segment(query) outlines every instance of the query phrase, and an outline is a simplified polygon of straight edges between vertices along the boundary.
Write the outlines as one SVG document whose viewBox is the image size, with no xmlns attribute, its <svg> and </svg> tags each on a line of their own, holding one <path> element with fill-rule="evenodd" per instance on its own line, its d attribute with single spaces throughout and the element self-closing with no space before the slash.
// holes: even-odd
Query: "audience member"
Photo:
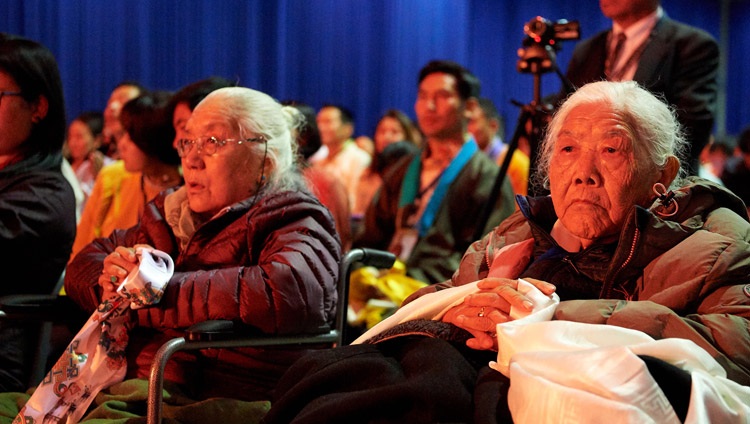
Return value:
<svg viewBox="0 0 750 424">
<path fill-rule="evenodd" d="M 642 421 L 652 413 L 683 423 L 689 411 L 696 422 L 724 422 L 750 407 L 746 385 L 750 384 L 750 297 L 747 293 L 750 280 L 750 222 L 741 201 L 724 188 L 698 178 L 681 179 L 679 157 L 685 145 L 675 116 L 668 106 L 634 82 L 599 82 L 584 85 L 563 104 L 551 123 L 541 152 L 538 178 L 548 186 L 551 196 L 518 198 L 520 209 L 467 251 L 450 283 L 428 287 L 403 308 L 405 320 L 395 319 L 364 335 L 364 343 L 311 354 L 294 364 L 280 382 L 265 422 L 350 422 L 362 417 L 381 422 L 512 422 L 532 410 L 559 419 L 562 408 L 570 421 L 603 421 L 615 415 L 626 421 Z M 654 403 L 665 408 L 649 409 Z M 356 374 L 356 379 L 340 378 Z"/>
<path fill-rule="evenodd" d="M 99 148 L 105 156 L 115 159 L 120 159 L 117 150 L 117 141 L 125 133 L 120 121 L 120 113 L 123 106 L 129 101 L 148 91 L 138 83 L 133 81 L 126 81 L 117 85 L 111 93 L 104 111 L 104 126 L 102 132 L 102 142 Z"/>
<path fill-rule="evenodd" d="M 283 107 L 264 93 L 241 87 L 215 89 L 196 107 L 185 128 L 186 137 L 178 143 L 186 185 L 163 192 L 150 203 L 138 226 L 115 232 L 86 246 L 69 264 L 65 282 L 68 295 L 88 312 L 97 307 L 101 300 L 109 298 L 137 263 L 133 247 L 145 244 L 170 254 L 175 260 L 175 271 L 159 304 L 133 312 L 137 324 L 129 334 L 127 377 L 147 378 L 153 355 L 162 343 L 188 326 L 209 319 L 239 320 L 268 334 L 286 334 L 310 331 L 326 323 L 333 324 L 341 249 L 330 214 L 306 189 L 296 167 L 293 131 L 300 118 L 295 108 Z M 304 350 L 278 349 L 210 349 L 175 357 L 168 366 L 166 380 L 186 384 L 186 375 L 192 376 L 191 394 L 267 400 L 279 376 Z"/>
<path fill-rule="evenodd" d="M 351 211 L 347 190 L 343 182 L 324 169 L 311 167 L 308 160 L 321 146 L 321 138 L 317 127 L 315 109 L 306 104 L 293 101 L 283 102 L 297 109 L 304 116 L 304 121 L 296 131 L 296 138 L 298 142 L 298 152 L 302 158 L 299 162 L 301 171 L 309 189 L 331 213 L 333 216 L 342 245 L 343 251 L 349 251 L 352 242 Z"/>
<path fill-rule="evenodd" d="M 487 154 L 492 159 L 497 161 L 499 156 L 506 149 L 507 144 L 503 142 L 502 136 L 505 132 L 504 120 L 498 112 L 493 102 L 489 98 L 481 97 L 477 99 L 478 106 L 469 120 L 467 127 L 468 131 L 472 134 L 480 150 Z"/>
<path fill-rule="evenodd" d="M 480 151 L 466 130 L 467 120 L 476 107 L 480 88 L 479 80 L 459 64 L 448 61 L 432 61 L 420 71 L 418 81 L 419 86 L 415 107 L 418 122 L 427 142 L 423 150 L 400 161 L 385 177 L 378 195 L 366 211 L 363 231 L 355 241 L 356 246 L 387 249 L 395 253 L 406 263 L 407 273 L 410 277 L 429 284 L 440 282 L 450 277 L 457 267 L 462 254 L 470 244 L 476 227 L 481 224 L 488 231 L 513 211 L 511 184 L 506 182 L 488 222 L 480 224 L 480 213 L 487 200 L 499 168 Z"/>
<path fill-rule="evenodd" d="M 421 146 L 421 137 L 417 128 L 408 116 L 396 109 L 390 109 L 382 116 L 377 124 L 374 136 L 374 153 L 371 164 L 361 175 L 352 211 L 353 222 L 360 222 L 375 193 L 380 187 L 382 183 L 382 177 L 387 167 L 391 165 L 401 157 L 397 154 L 413 153 Z M 398 148 L 392 148 L 386 157 L 383 153 L 387 146 L 400 141 L 408 142 L 400 144 Z"/>
<path fill-rule="evenodd" d="M 733 154 L 733 147 L 734 141 L 732 137 L 726 136 L 718 138 L 712 136 L 710 142 L 703 149 L 700 156 L 700 166 L 698 176 L 712 181 L 719 184 L 723 184 L 721 177 L 727 161 Z"/>
<path fill-rule="evenodd" d="M 102 154 L 98 149 L 101 144 L 103 124 L 103 115 L 99 112 L 84 112 L 75 118 L 68 127 L 66 144 L 67 158 L 79 182 L 85 196 L 82 207 L 85 207 L 85 202 L 91 194 L 96 177 L 103 166 L 111 164 L 114 160 Z"/>
<path fill-rule="evenodd" d="M 502 142 L 500 135 L 504 133 L 504 121 L 498 112 L 493 102 L 487 98 L 478 98 L 478 106 L 469 121 L 467 129 L 472 134 L 480 149 L 484 152 L 500 166 L 503 164 L 508 145 Z M 527 190 L 530 160 L 528 155 L 520 149 L 516 148 L 513 153 L 507 172 L 507 176 L 515 194 L 527 195 Z"/>
<path fill-rule="evenodd" d="M 360 135 L 354 139 L 355 144 L 362 150 L 372 157 L 375 155 L 375 144 L 373 139 L 366 135 Z"/>
<path fill-rule="evenodd" d="M 225 78 L 213 76 L 193 82 L 181 88 L 171 97 L 168 108 L 168 113 L 171 117 L 173 126 L 175 131 L 175 136 L 173 145 L 176 150 L 179 140 L 185 138 L 185 126 L 197 104 L 210 93 L 220 88 L 235 86 L 235 84 Z"/>
<path fill-rule="evenodd" d="M 319 110 L 316 120 L 322 143 L 321 148 L 308 159 L 314 168 L 324 169 L 336 178 L 343 182 L 346 187 L 350 206 L 354 204 L 358 188 L 359 178 L 371 161 L 371 156 L 365 151 L 358 147 L 352 138 L 354 130 L 353 114 L 342 106 L 332 105 L 326 105 Z"/>
<path fill-rule="evenodd" d="M 721 179 L 725 186 L 743 200 L 746 206 L 750 207 L 750 126 L 742 131 L 737 140 L 736 154 L 726 162 L 724 169 L 721 175 Z"/>
<path fill-rule="evenodd" d="M 603 14 L 612 20 L 612 29 L 601 32 L 577 44 L 567 70 L 567 77 L 576 88 L 587 83 L 604 79 L 615 81 L 634 80 L 655 94 L 663 95 L 667 102 L 676 108 L 680 122 L 686 132 L 689 143 L 689 160 L 686 165 L 690 175 L 697 175 L 701 150 L 709 141 L 714 121 L 717 99 L 717 80 L 720 53 L 717 42 L 706 32 L 670 19 L 660 5 L 660 0 L 601 0 L 599 4 Z"/>
<path fill-rule="evenodd" d="M 0 265 L 3 269 L 0 296 L 15 294 L 51 294 L 65 268 L 75 234 L 76 216 L 74 192 L 61 172 L 62 154 L 66 125 L 63 88 L 56 60 L 48 49 L 35 41 L 0 32 L 0 253 Z M 30 373 L 32 341 L 38 335 L 30 333 L 28 327 L 21 327 L 6 320 L 0 320 L 0 391 L 21 391 L 26 390 Z"/>
<path fill-rule="evenodd" d="M 94 239 L 107 236 L 115 229 L 131 227 L 137 223 L 148 201 L 165 189 L 181 184 L 182 180 L 179 169 L 179 157 L 173 146 L 175 133 L 168 107 L 169 96 L 165 93 L 155 92 L 142 95 L 126 103 L 122 110 L 120 118 L 125 134 L 118 139 L 118 150 L 121 160 L 103 168 L 99 174 L 78 226 L 73 251 L 73 256 Z"/>
</svg>

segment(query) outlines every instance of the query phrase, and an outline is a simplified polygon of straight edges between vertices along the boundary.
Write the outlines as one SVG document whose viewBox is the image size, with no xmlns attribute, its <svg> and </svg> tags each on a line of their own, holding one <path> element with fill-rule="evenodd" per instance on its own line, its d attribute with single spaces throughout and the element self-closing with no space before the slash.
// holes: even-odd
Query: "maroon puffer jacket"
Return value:
<svg viewBox="0 0 750 424">
<path fill-rule="evenodd" d="M 68 266 L 65 284 L 67 294 L 88 312 L 99 304 L 100 296 L 97 280 L 102 270 L 102 259 L 118 246 L 149 245 L 169 253 L 175 260 L 175 272 L 158 306 L 138 310 L 138 327 L 131 331 L 128 377 L 146 377 L 153 354 L 164 341 L 181 333 L 181 329 L 208 319 L 225 319 L 244 322 L 265 332 L 279 334 L 301 332 L 334 321 L 336 294 L 341 247 L 330 212 L 306 191 L 288 191 L 276 193 L 265 193 L 253 204 L 252 198 L 231 206 L 228 211 L 199 227 L 183 251 L 179 251 L 173 232 L 164 219 L 164 193 L 158 196 L 146 209 L 139 225 L 127 230 L 116 230 L 110 237 L 96 240 L 80 252 Z M 265 398 L 284 369 L 301 354 L 301 350 L 279 350 L 238 349 L 234 350 L 207 350 L 196 356 L 182 354 L 176 365 L 191 362 L 189 367 L 170 367 L 166 378 L 183 383 L 186 379 L 185 370 L 200 374 L 199 385 L 204 394 L 229 396 L 250 399 Z"/>
</svg>

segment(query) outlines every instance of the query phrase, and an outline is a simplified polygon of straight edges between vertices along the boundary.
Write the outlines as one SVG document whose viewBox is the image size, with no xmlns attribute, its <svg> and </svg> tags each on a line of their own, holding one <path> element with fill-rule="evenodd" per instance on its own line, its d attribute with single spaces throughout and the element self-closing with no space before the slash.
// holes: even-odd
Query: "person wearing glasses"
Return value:
<svg viewBox="0 0 750 424">
<path fill-rule="evenodd" d="M 0 253 L 0 265 L 3 269 L 0 296 L 23 293 L 34 294 L 51 294 L 64 269 L 75 236 L 76 206 L 73 189 L 61 172 L 62 154 L 66 125 L 62 85 L 56 60 L 48 49 L 35 41 L 0 32 Z M 26 351 L 22 330 L 0 319 L 0 391 L 25 389 L 28 379 L 30 356 Z"/>
<path fill-rule="evenodd" d="M 185 127 L 185 137 L 177 142 L 186 184 L 157 195 L 146 207 L 138 225 L 96 240 L 84 248 L 68 265 L 65 283 L 67 294 L 88 313 L 110 296 L 137 265 L 135 246 L 147 245 L 165 252 L 174 259 L 175 271 L 159 304 L 133 312 L 128 350 L 128 377 L 147 377 L 153 354 L 167 339 L 182 335 L 185 327 L 209 319 L 222 319 L 245 323 L 267 334 L 287 334 L 308 332 L 326 323 L 333 324 L 341 247 L 330 212 L 309 192 L 297 169 L 294 131 L 301 123 L 300 114 L 294 107 L 281 105 L 265 93 L 242 87 L 228 87 L 213 91 L 196 106 Z M 282 372 L 301 354 L 301 350 L 216 349 L 181 355 L 167 367 L 166 380 L 186 384 L 188 371 L 195 386 L 186 385 L 188 392 L 201 397 L 216 396 L 266 401 Z"/>
</svg>

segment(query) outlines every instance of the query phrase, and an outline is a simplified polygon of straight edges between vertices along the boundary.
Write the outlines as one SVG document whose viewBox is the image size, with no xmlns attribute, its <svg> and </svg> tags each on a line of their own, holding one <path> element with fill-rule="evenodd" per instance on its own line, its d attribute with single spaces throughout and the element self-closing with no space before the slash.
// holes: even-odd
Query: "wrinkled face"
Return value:
<svg viewBox="0 0 750 424">
<path fill-rule="evenodd" d="M 125 169 L 129 172 L 142 172 L 150 160 L 148 155 L 139 148 L 132 140 L 130 136 L 126 131 L 122 136 L 117 139 L 117 149 L 122 160 L 123 160 Z"/>
<path fill-rule="evenodd" d="M 258 188 L 261 175 L 262 154 L 256 157 L 249 143 L 228 143 L 218 149 L 215 154 L 206 156 L 195 145 L 182 159 L 182 164 L 189 205 L 192 211 L 201 214 L 214 215 L 223 208 L 250 197 Z M 192 139 L 199 137 L 215 137 L 219 140 L 232 139 L 239 139 L 240 135 L 230 124 L 224 116 L 215 111 L 215 102 L 204 100 L 194 111 L 186 126 L 187 136 Z M 249 137 L 256 137 L 252 133 Z M 266 166 L 265 172 L 269 171 Z"/>
<path fill-rule="evenodd" d="M 643 152 L 636 152 L 625 122 L 621 115 L 612 111 L 607 104 L 580 105 L 573 109 L 565 120 L 554 145 L 549 167 L 550 190 L 556 214 L 566 229 L 583 240 L 595 240 L 618 234 L 629 211 L 636 204 L 645 206 L 650 203 L 653 184 L 661 178 L 662 174 Z"/>
<path fill-rule="evenodd" d="M 181 102 L 175 106 L 172 119 L 173 126 L 175 130 L 175 138 L 173 142 L 173 147 L 177 148 L 177 142 L 181 139 L 186 138 L 186 126 L 187 122 L 191 116 L 192 112 L 189 107 L 187 103 Z"/>
<path fill-rule="evenodd" d="M 391 116 L 387 116 L 381 119 L 376 128 L 375 137 L 375 148 L 378 153 L 383 151 L 389 144 L 406 139 L 406 135 L 399 121 Z"/>
<path fill-rule="evenodd" d="M 323 107 L 316 116 L 316 121 L 321 139 L 321 144 L 329 146 L 335 146 L 341 144 L 351 137 L 353 130 L 352 125 L 343 123 L 341 119 L 341 113 L 339 109 L 335 107 Z"/>
<path fill-rule="evenodd" d="M 128 101 L 133 99 L 139 95 L 140 91 L 137 87 L 131 86 L 122 86 L 115 89 L 111 94 L 104 111 L 104 124 L 103 133 L 106 139 L 113 137 L 116 139 L 122 136 L 124 132 L 119 118 L 122 108 Z"/>
<path fill-rule="evenodd" d="M 415 112 L 420 126 L 426 138 L 446 138 L 463 137 L 465 102 L 461 99 L 457 89 L 457 83 L 454 76 L 442 73 L 433 73 L 425 77 L 420 84 L 415 105 Z"/>
<path fill-rule="evenodd" d="M 75 160 L 83 160 L 88 156 L 90 152 L 94 150 L 96 140 L 89 127 L 83 122 L 79 120 L 74 120 L 68 128 L 67 137 L 67 141 L 68 149 L 72 158 Z"/>
<path fill-rule="evenodd" d="M 32 117 L 35 110 L 34 105 L 28 103 L 23 97 L 14 95 L 4 95 L 0 101 L 0 157 L 11 156 L 20 152 L 20 146 L 27 140 L 31 133 L 32 127 Z M 12 77 L 4 72 L 0 71 L 0 91 L 16 92 L 20 92 L 20 88 Z"/>
</svg>

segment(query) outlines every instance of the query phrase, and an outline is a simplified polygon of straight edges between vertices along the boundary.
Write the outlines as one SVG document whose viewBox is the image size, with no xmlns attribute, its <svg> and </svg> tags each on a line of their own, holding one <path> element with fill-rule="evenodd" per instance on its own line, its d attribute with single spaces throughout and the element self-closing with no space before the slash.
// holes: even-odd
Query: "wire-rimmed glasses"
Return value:
<svg viewBox="0 0 750 424">
<path fill-rule="evenodd" d="M 214 155 L 219 149 L 221 147 L 231 143 L 241 144 L 249 142 L 257 142 L 262 143 L 266 141 L 265 136 L 260 136 L 252 138 L 242 139 L 226 139 L 220 140 L 212 136 L 204 136 L 193 139 L 189 139 L 185 138 L 178 140 L 177 147 L 178 154 L 181 158 L 187 156 L 193 148 L 193 147 L 197 145 L 198 151 L 207 156 Z"/>
</svg>

